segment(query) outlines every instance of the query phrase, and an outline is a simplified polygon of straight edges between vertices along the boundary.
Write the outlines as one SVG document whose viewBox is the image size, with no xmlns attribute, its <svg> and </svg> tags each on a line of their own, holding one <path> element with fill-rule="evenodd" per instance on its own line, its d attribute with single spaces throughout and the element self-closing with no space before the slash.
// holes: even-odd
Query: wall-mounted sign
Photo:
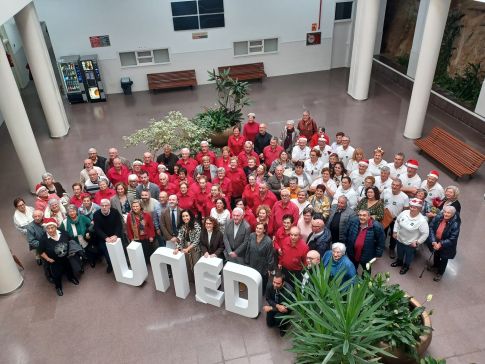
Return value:
<svg viewBox="0 0 485 364">
<path fill-rule="evenodd" d="M 107 47 L 111 45 L 110 42 L 109 35 L 104 35 L 100 36 L 93 36 L 89 37 L 91 46 L 93 48 L 103 47 Z"/>
<path fill-rule="evenodd" d="M 321 44 L 321 32 L 314 32 L 312 33 L 307 33 L 306 41 L 306 45 L 317 45 Z"/>
<path fill-rule="evenodd" d="M 192 33 L 192 39 L 207 39 L 208 37 L 208 33 L 206 32 L 195 32 L 197 33 Z"/>
</svg>

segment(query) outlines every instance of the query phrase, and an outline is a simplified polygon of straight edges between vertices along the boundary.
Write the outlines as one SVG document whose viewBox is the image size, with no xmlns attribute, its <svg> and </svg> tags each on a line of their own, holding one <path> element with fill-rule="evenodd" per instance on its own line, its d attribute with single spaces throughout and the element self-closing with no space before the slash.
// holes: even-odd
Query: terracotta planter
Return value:
<svg viewBox="0 0 485 364">
<path fill-rule="evenodd" d="M 221 148 L 222 147 L 227 146 L 228 139 L 231 134 L 232 134 L 233 125 L 222 132 L 217 133 L 213 133 L 210 138 L 211 138 L 211 143 L 213 146 Z M 235 124 L 240 128 L 241 128 L 240 122 L 239 124 Z"/>
<path fill-rule="evenodd" d="M 392 350 L 387 350 L 397 358 L 385 357 L 381 358 L 382 363 L 389 364 L 417 364 L 418 362 L 410 355 L 400 348 L 396 348 Z M 419 358 L 423 357 L 432 340 L 432 329 L 430 332 L 420 336 L 420 341 L 417 343 L 416 348 Z M 425 311 L 421 314 L 423 323 L 427 327 L 432 328 L 431 321 L 429 314 Z M 414 298 L 410 298 L 410 305 L 414 308 L 423 306 Z"/>
</svg>

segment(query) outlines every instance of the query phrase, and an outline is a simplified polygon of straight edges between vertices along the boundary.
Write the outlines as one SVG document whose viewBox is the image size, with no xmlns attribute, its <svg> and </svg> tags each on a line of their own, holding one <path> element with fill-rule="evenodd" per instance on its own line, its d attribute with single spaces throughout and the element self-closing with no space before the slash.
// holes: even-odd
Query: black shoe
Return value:
<svg viewBox="0 0 485 364">
<path fill-rule="evenodd" d="M 79 282 L 77 278 L 74 277 L 69 279 L 68 280 L 75 285 L 79 285 Z"/>
<path fill-rule="evenodd" d="M 40 258 L 36 258 L 36 261 L 37 265 L 41 266 L 42 264 L 42 259 Z"/>
<path fill-rule="evenodd" d="M 396 267 L 403 266 L 403 262 L 399 260 L 394 261 L 396 262 L 391 263 L 391 267 Z"/>
<path fill-rule="evenodd" d="M 62 288 L 57 288 L 56 291 L 58 296 L 63 296 L 63 292 Z"/>
<path fill-rule="evenodd" d="M 389 255 L 390 259 L 395 259 L 396 258 L 395 253 L 394 251 L 389 251 Z"/>
<path fill-rule="evenodd" d="M 109 265 L 106 270 L 106 274 L 107 272 L 108 274 L 112 272 L 113 270 L 112 266 L 110 265 Z"/>
<path fill-rule="evenodd" d="M 405 265 L 401 268 L 401 269 L 399 273 L 402 275 L 406 274 L 409 269 L 409 267 Z"/>
<path fill-rule="evenodd" d="M 95 268 L 96 264 L 96 262 L 94 261 L 92 261 L 89 263 L 92 268 Z"/>
<path fill-rule="evenodd" d="M 442 274 L 439 274 L 439 273 L 432 279 L 436 282 L 439 282 L 442 278 Z"/>
</svg>

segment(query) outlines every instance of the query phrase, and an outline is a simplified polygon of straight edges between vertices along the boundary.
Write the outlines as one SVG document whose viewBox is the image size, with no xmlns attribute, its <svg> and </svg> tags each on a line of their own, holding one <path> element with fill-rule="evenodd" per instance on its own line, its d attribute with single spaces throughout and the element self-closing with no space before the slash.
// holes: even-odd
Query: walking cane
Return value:
<svg viewBox="0 0 485 364">
<path fill-rule="evenodd" d="M 424 266 L 422 271 L 420 275 L 419 274 L 419 278 L 423 278 L 422 277 L 424 273 L 424 272 L 429 265 L 433 256 L 435 252 L 434 250 L 433 250 L 430 255 L 426 262 L 425 266 Z"/>
</svg>

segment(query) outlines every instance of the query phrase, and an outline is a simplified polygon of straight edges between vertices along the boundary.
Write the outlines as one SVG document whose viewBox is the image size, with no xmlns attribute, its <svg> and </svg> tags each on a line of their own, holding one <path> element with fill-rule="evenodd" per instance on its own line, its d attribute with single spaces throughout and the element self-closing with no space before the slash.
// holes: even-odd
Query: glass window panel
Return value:
<svg viewBox="0 0 485 364">
<path fill-rule="evenodd" d="M 120 52 L 119 54 L 120 58 L 121 66 L 133 66 L 137 65 L 137 61 L 136 57 L 135 52 Z"/>
</svg>

